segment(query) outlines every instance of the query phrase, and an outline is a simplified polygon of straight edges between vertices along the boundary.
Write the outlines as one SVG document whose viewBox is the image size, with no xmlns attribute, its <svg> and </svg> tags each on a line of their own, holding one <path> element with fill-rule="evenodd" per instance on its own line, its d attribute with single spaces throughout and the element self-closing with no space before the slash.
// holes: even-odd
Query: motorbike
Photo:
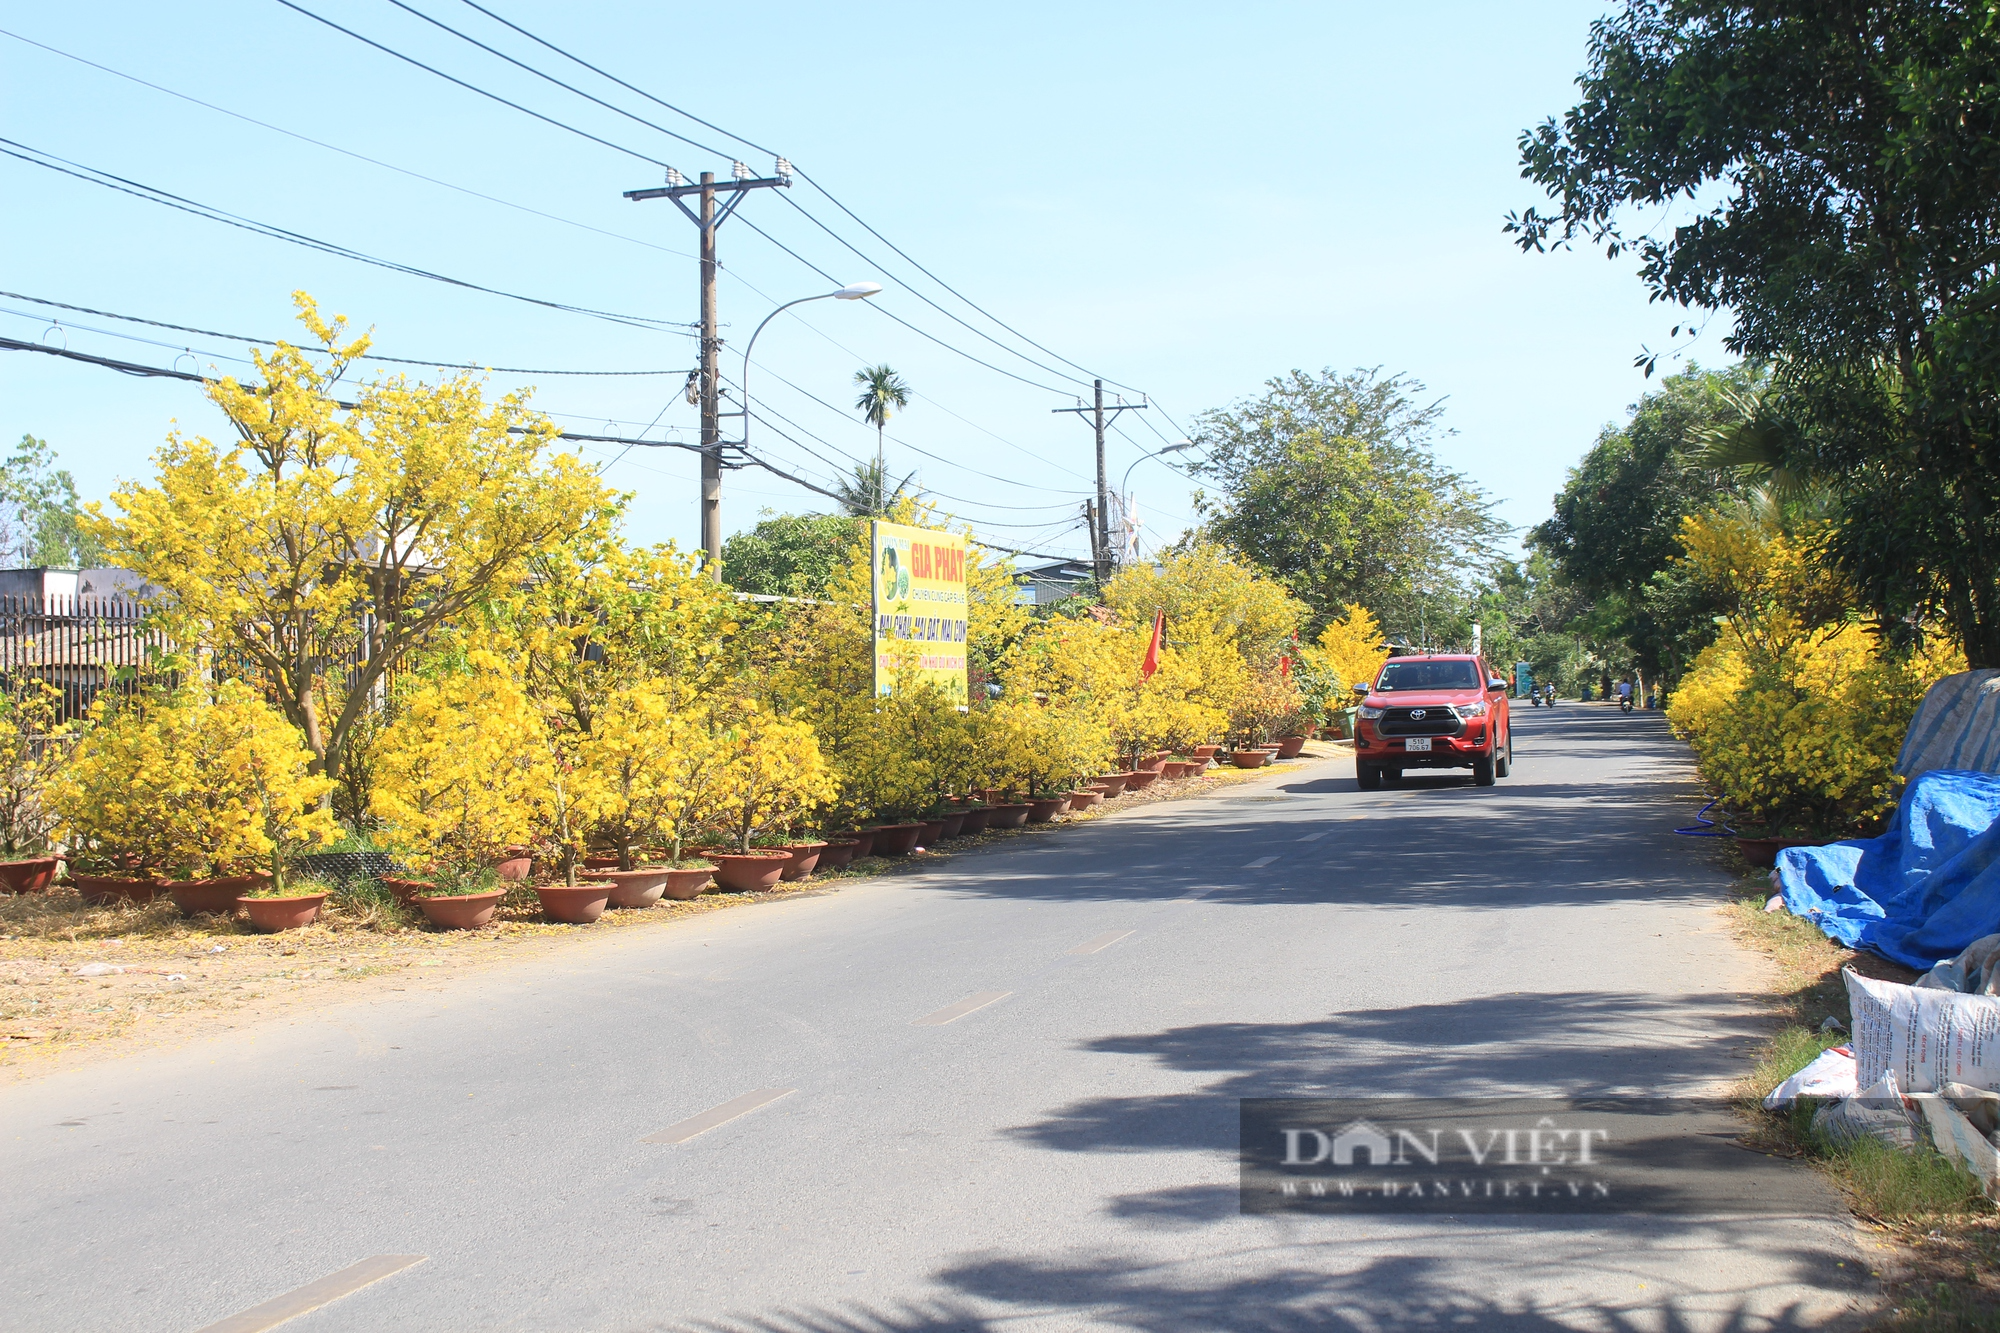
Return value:
<svg viewBox="0 0 2000 1333">
<path fill-rule="evenodd" d="M 1633 698 L 1630 694 L 1620 695 L 1619 707 L 1622 713 L 1629 713 L 1634 711 L 1634 702 Z"/>
<path fill-rule="evenodd" d="M 1532 690 L 1530 696 L 1531 702 L 1531 706 L 1538 708 L 1542 706 L 1542 693 L 1538 690 Z"/>
</svg>

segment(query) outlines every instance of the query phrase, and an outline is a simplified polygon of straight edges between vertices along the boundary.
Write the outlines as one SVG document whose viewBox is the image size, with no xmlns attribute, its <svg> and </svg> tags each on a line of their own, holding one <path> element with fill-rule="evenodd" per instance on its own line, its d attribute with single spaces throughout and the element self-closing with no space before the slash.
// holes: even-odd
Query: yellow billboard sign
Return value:
<svg viewBox="0 0 2000 1333">
<path fill-rule="evenodd" d="M 877 695 L 889 694 L 900 672 L 913 670 L 961 707 L 968 703 L 967 647 L 966 542 L 961 534 L 878 521 L 871 523 L 873 568 L 874 680 Z"/>
</svg>

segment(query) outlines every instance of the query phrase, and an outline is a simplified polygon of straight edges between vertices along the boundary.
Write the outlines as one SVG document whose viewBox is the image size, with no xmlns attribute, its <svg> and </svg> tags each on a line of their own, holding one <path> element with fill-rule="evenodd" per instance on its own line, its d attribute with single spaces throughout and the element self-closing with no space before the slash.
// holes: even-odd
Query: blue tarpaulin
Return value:
<svg viewBox="0 0 2000 1333">
<path fill-rule="evenodd" d="M 1866 949 L 1920 971 L 1959 954 L 1974 941 L 2000 930 L 2000 776 L 1968 771 L 1936 770 L 1918 775 L 1905 790 L 1890 828 L 1881 837 L 1780 851 L 1775 863 L 1786 908 L 1813 921 L 1830 937 L 1851 948 Z"/>
</svg>

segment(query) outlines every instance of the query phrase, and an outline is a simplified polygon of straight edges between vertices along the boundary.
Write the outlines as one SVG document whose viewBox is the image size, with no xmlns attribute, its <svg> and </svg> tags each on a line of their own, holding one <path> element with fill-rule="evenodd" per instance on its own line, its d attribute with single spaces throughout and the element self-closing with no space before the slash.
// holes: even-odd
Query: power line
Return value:
<svg viewBox="0 0 2000 1333">
<path fill-rule="evenodd" d="M 895 274 L 873 257 L 860 250 L 787 196 L 784 201 L 854 255 L 883 273 L 896 279 L 906 291 L 975 335 L 984 339 L 1007 354 L 1014 356 L 1041 370 L 1080 385 L 1089 383 L 1054 367 L 1043 364 L 990 336 L 921 293 L 907 279 Z"/>
<path fill-rule="evenodd" d="M 909 330 L 950 351 L 985 368 L 1040 390 L 1066 396 L 1070 394 L 1069 390 L 1039 383 L 995 365 L 954 346 L 895 315 L 881 306 L 872 306 L 878 313 Z M 823 279 L 838 284 L 839 280 L 763 230 L 745 217 L 743 224 Z"/>
<path fill-rule="evenodd" d="M 111 190 L 208 220 L 346 259 L 437 282 L 529 304 L 593 317 L 653 332 L 671 332 L 692 338 L 693 334 L 658 318 L 615 313 L 529 296 L 460 279 L 372 255 L 270 224 L 257 221 L 54 155 L 10 139 L 0 138 L 1 154 Z"/>
<path fill-rule="evenodd" d="M 477 370 L 511 374 L 602 377 L 669 376 L 688 374 L 688 369 L 638 370 L 560 370 L 489 366 L 479 363 L 456 363 L 426 359 L 389 356 L 370 352 L 362 354 L 361 359 L 445 369 Z M 0 297 L 20 300 L 47 307 L 247 344 L 275 346 L 280 340 L 251 337 L 112 312 L 1 290 Z M 92 330 L 109 336 L 130 337 L 107 330 Z M 141 339 L 166 348 L 173 345 Z"/>
<path fill-rule="evenodd" d="M 288 0 L 276 0 L 282 5 L 384 53 L 405 62 L 465 89 L 521 112 L 545 123 L 590 140 L 615 151 L 667 169 L 669 164 L 643 153 L 625 147 L 531 109 L 446 73 L 434 67 L 373 40 Z"/>
<path fill-rule="evenodd" d="M 401 0 L 387 0 L 390 4 L 514 66 L 549 82 L 606 109 L 726 161 L 733 160 L 734 155 L 710 147 L 652 122 L 573 86 L 486 44 L 417 9 Z M 290 0 L 279 0 L 288 4 Z"/>
<path fill-rule="evenodd" d="M 684 258 L 696 257 L 681 251 L 491 195 L 320 140 L 195 97 L 1 28 L 0 34 L 115 77 L 257 127 L 414 179 L 474 198 L 565 225 Z"/>
<path fill-rule="evenodd" d="M 619 77 L 530 31 L 472 0 L 461 0 L 469 7 L 550 51 L 653 103 L 759 151 L 776 157 L 775 150 L 765 147 L 663 100 L 652 93 Z M 806 173 L 795 168 L 795 174 L 804 180 L 844 214 L 945 290 L 974 310 L 1022 341 L 1088 376 L 1098 378 L 1093 371 L 1045 347 L 997 317 L 958 291 L 877 231 Z M 1114 381 L 1108 381 L 1133 392 L 1144 392 Z M 1021 355 L 1011 349 L 1006 349 L 1016 356 Z M 402 7 L 400 0 L 390 0 Z M 1071 378 L 1065 374 L 1062 378 Z"/>
</svg>

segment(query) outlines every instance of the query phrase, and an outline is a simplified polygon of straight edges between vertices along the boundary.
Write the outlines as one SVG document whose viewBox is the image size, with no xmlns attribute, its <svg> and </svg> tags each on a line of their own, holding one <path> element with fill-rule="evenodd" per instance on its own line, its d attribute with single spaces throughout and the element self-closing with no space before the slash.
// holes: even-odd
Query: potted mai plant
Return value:
<svg viewBox="0 0 2000 1333">
<path fill-rule="evenodd" d="M 44 681 L 36 680 L 0 696 L 0 887 L 17 894 L 47 890 L 60 862 L 51 849 L 56 820 L 46 798 L 51 775 L 60 770 L 73 739 L 72 729 L 63 722 L 60 691 Z"/>
<path fill-rule="evenodd" d="M 144 689 L 126 698 L 100 697 L 63 770 L 49 785 L 48 802 L 67 845 L 72 877 L 88 901 L 148 901 L 165 889 L 185 912 L 229 912 L 243 906 L 246 894 L 272 886 L 264 901 L 291 898 L 293 911 L 316 912 L 324 893 L 290 893 L 285 884 L 285 862 L 292 851 L 331 842 L 339 833 L 331 812 L 322 804 L 333 783 L 313 771 L 313 757 L 292 725 L 239 680 L 210 688 L 200 682 Z"/>
<path fill-rule="evenodd" d="M 714 794 L 726 769 L 727 753 L 711 734 L 700 708 L 677 706 L 676 694 L 663 682 L 649 682 L 610 693 L 575 749 L 578 762 L 597 778 L 587 786 L 582 813 L 594 842 L 616 852 L 616 868 L 594 869 L 591 877 L 611 882 L 610 906 L 643 908 L 663 897 L 681 900 L 693 898 L 709 883 L 715 869 L 710 861 L 683 857 L 688 838 L 711 817 Z"/>
<path fill-rule="evenodd" d="M 730 850 L 709 852 L 718 885 L 740 892 L 773 888 L 795 856 L 793 848 L 754 849 L 753 840 L 793 828 L 812 810 L 836 796 L 836 785 L 823 760 L 811 728 L 801 723 L 771 716 L 746 703 L 738 717 L 717 733 L 727 760 L 726 775 L 716 795 L 714 818 L 731 842 Z"/>
<path fill-rule="evenodd" d="M 496 654 L 474 651 L 406 684 L 391 702 L 395 715 L 375 745 L 376 781 L 370 795 L 370 811 L 381 824 L 381 838 L 411 866 L 409 876 L 384 878 L 402 900 L 414 904 L 432 924 L 458 930 L 489 924 L 506 892 L 495 866 L 529 838 L 543 790 L 544 751 L 538 723 L 517 678 Z"/>
</svg>

